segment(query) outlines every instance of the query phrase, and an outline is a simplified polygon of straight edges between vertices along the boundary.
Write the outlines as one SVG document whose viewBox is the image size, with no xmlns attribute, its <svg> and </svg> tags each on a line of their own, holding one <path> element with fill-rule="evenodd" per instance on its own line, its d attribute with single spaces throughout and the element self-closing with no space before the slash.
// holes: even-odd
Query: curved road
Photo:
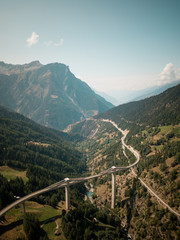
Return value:
<svg viewBox="0 0 180 240">
<path fill-rule="evenodd" d="M 44 193 L 50 191 L 64 187 L 68 185 L 70 185 L 82 182 L 87 181 L 91 179 L 97 178 L 105 175 L 110 174 L 113 172 L 116 172 L 122 170 L 126 170 L 134 166 L 139 162 L 140 158 L 140 157 L 139 153 L 132 148 L 132 147 L 125 144 L 124 140 L 127 134 L 127 133 L 118 127 L 115 123 L 110 120 L 103 119 L 102 121 L 107 122 L 109 122 L 115 126 L 118 130 L 122 132 L 123 136 L 121 139 L 123 147 L 125 148 L 125 147 L 129 149 L 135 156 L 137 160 L 132 164 L 128 166 L 120 167 L 113 167 L 106 170 L 98 174 L 86 177 L 80 178 L 65 178 L 65 179 L 55 183 L 45 188 L 32 193 L 17 200 L 6 207 L 0 211 L 0 216 L 2 216 L 8 211 L 17 205 L 18 205 L 34 197 Z"/>
<path fill-rule="evenodd" d="M 96 178 L 122 170 L 126 170 L 133 167 L 134 166 L 139 162 L 140 158 L 140 154 L 130 146 L 126 145 L 124 141 L 126 137 L 128 132 L 127 131 L 123 131 L 121 128 L 120 129 L 116 123 L 108 119 L 102 119 L 103 122 L 109 122 L 123 134 L 123 137 L 121 138 L 123 149 L 127 148 L 128 149 L 133 153 L 136 158 L 136 160 L 134 163 L 127 166 L 121 167 L 113 167 L 106 170 L 98 174 L 82 178 L 65 178 L 65 179 L 55 183 L 43 189 L 39 190 L 21 198 L 14 202 L 9 205 L 0 211 L 0 216 L 2 216 L 8 211 L 17 205 L 18 205 L 34 197 L 44 193 L 50 191 L 64 187 L 68 185 L 70 185 L 86 181 Z M 179 217 L 180 217 L 180 214 L 177 213 L 172 209 L 149 188 L 140 178 L 139 179 L 143 185 L 145 185 L 148 190 L 155 196 L 156 196 L 158 200 L 162 202 L 168 209 Z M 137 176 L 135 172 L 132 170 L 135 175 Z"/>
<path fill-rule="evenodd" d="M 150 193 L 152 195 L 156 197 L 162 205 L 169 209 L 169 211 L 173 213 L 178 217 L 180 218 L 180 214 L 174 210 L 158 196 L 149 186 L 148 188 L 148 185 L 139 177 L 137 175 L 132 168 L 132 173 L 140 180 L 141 184 L 145 186 Z M 109 122 L 117 128 L 124 136 L 121 138 L 122 144 L 123 145 L 132 152 L 135 156 L 137 160 L 135 163 L 137 163 L 139 161 L 140 157 L 138 152 L 134 150 L 131 146 L 127 146 L 124 142 L 125 136 L 126 138 L 127 133 L 128 132 L 124 131 L 118 127 L 116 123 L 115 123 L 111 120 L 107 119 L 103 119 L 104 122 Z M 125 156 L 127 157 L 125 153 L 124 151 Z M 133 163 L 132 165 L 134 165 Z"/>
<path fill-rule="evenodd" d="M 174 210 L 166 203 L 149 187 L 140 177 L 137 177 L 137 174 L 133 171 L 135 170 L 132 170 L 133 174 L 140 180 L 141 184 L 145 186 L 150 193 L 151 195 L 155 196 L 164 207 L 168 208 L 170 212 L 174 213 L 176 216 L 180 218 L 180 214 Z"/>
</svg>

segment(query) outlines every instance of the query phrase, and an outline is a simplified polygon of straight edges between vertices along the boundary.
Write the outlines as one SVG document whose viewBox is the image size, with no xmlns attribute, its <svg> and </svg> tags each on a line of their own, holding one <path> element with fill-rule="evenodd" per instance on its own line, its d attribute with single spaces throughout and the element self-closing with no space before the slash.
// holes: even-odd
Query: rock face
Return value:
<svg viewBox="0 0 180 240">
<path fill-rule="evenodd" d="M 68 125 L 103 112 L 113 107 L 113 105 L 98 95 L 84 82 L 76 78 L 70 71 L 68 66 L 59 63 L 55 63 L 44 65 L 41 64 L 37 61 L 28 64 L 20 65 L 5 64 L 4 62 L 0 62 L 0 104 L 13 110 L 23 114 L 26 116 L 43 125 L 59 129 L 63 129 Z"/>
</svg>

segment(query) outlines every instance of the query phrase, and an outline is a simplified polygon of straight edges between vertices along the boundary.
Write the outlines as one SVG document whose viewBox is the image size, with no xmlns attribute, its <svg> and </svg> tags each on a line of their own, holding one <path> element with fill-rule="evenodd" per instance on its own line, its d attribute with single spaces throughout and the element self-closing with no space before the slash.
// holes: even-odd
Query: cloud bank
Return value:
<svg viewBox="0 0 180 240">
<path fill-rule="evenodd" d="M 177 69 L 175 70 L 173 65 L 171 62 L 167 64 L 166 65 L 160 74 L 159 77 L 158 85 L 163 85 L 169 83 L 170 83 L 177 80 L 178 79 L 180 75 L 179 74 L 179 69 Z"/>
<path fill-rule="evenodd" d="M 176 78 L 176 76 L 173 64 L 172 63 L 168 63 L 164 68 L 162 72 L 160 74 L 160 79 L 163 80 L 169 81 L 177 79 Z"/>
<path fill-rule="evenodd" d="M 30 47 L 33 45 L 37 44 L 37 43 L 39 40 L 39 35 L 34 32 L 33 31 L 31 37 L 30 37 L 26 40 L 27 42 L 27 46 Z"/>
<path fill-rule="evenodd" d="M 56 43 L 51 40 L 45 42 L 43 43 L 47 46 L 52 46 L 52 45 L 56 47 L 62 46 L 64 42 L 64 40 L 62 37 L 59 41 L 59 42 Z"/>
<path fill-rule="evenodd" d="M 64 42 L 64 39 L 62 37 L 59 42 L 55 43 L 54 42 L 54 46 L 62 46 Z"/>
</svg>

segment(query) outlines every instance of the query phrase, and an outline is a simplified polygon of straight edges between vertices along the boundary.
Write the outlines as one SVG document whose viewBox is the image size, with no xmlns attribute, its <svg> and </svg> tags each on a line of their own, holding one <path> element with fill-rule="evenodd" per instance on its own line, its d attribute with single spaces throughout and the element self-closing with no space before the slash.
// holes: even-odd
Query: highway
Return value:
<svg viewBox="0 0 180 240">
<path fill-rule="evenodd" d="M 116 123 L 111 120 L 107 119 L 103 119 L 102 121 L 111 123 L 111 124 L 119 130 L 123 135 L 122 139 L 121 137 L 122 145 L 131 151 L 135 156 L 137 160 L 136 161 L 136 162 L 126 167 L 132 166 L 131 167 L 135 166 L 139 161 L 140 160 L 140 156 L 139 153 L 130 146 L 126 145 L 124 141 L 126 136 L 128 132 L 127 131 L 123 131 L 122 129 L 118 127 Z M 132 167 L 132 172 L 139 180 L 140 180 L 141 184 L 145 186 L 151 195 L 156 197 L 159 202 L 165 207 L 169 209 L 169 211 L 176 215 L 179 219 L 180 218 L 180 214 L 174 210 L 158 196 L 144 181 L 139 177 L 137 175 L 134 171 Z M 124 154 L 127 158 L 127 156 L 125 152 L 124 150 Z M 117 167 L 117 169 L 121 169 L 121 167 Z"/>
<path fill-rule="evenodd" d="M 132 168 L 132 173 L 140 180 L 141 184 L 145 186 L 151 195 L 157 198 L 157 199 L 160 203 L 161 204 L 165 207 L 169 209 L 169 211 L 176 215 L 179 219 L 180 218 L 180 214 L 174 210 L 166 203 L 149 187 L 140 177 L 137 177 L 137 175 Z"/>
<path fill-rule="evenodd" d="M 140 158 L 140 154 L 134 149 L 133 148 L 133 147 L 127 145 L 124 140 L 125 140 L 126 137 L 129 131 L 125 130 L 121 130 L 123 129 L 119 128 L 117 124 L 111 120 L 107 119 L 102 119 L 103 122 L 108 122 L 112 124 L 115 128 L 123 134 L 123 137 L 121 139 L 123 150 L 126 148 L 133 153 L 136 158 L 136 161 L 132 164 L 129 165 L 125 167 L 116 167 L 117 169 L 121 169 L 123 170 L 131 168 L 136 165 L 137 165 L 138 161 L 139 163 Z M 125 151 L 124 151 L 124 155 L 127 157 L 125 153 Z"/>
<path fill-rule="evenodd" d="M 147 186 L 147 184 L 139 177 L 137 175 L 132 168 L 133 167 L 138 164 L 138 163 L 140 159 L 140 154 L 134 149 L 130 146 L 129 146 L 125 143 L 125 139 L 127 135 L 128 131 L 124 131 L 120 128 L 119 128 L 117 124 L 111 120 L 107 119 L 102 119 L 101 121 L 110 123 L 124 135 L 121 139 L 123 150 L 126 148 L 133 153 L 136 158 L 136 160 L 134 163 L 127 166 L 119 166 L 110 168 L 98 174 L 85 177 L 77 178 L 65 178 L 65 179 L 55 183 L 45 188 L 29 194 L 28 195 L 21 198 L 12 203 L 0 211 L 0 216 L 2 216 L 8 211 L 14 207 L 34 197 L 44 193 L 50 191 L 65 187 L 65 186 L 70 185 L 76 184 L 82 182 L 83 182 L 110 174 L 114 172 L 130 169 L 131 168 L 133 173 L 147 189 L 150 193 L 152 195 L 156 197 L 161 204 L 167 208 L 178 217 L 180 217 L 180 214 L 175 211 L 167 204 L 154 192 L 153 192 L 151 188 Z M 125 156 L 127 157 L 125 153 L 125 151 L 123 151 Z"/>
<path fill-rule="evenodd" d="M 123 136 L 121 139 L 123 147 L 124 148 L 128 148 L 135 156 L 137 160 L 132 164 L 131 165 L 120 167 L 122 166 L 117 167 L 113 167 L 106 170 L 98 174 L 89 176 L 88 177 L 78 178 L 65 178 L 65 179 L 55 183 L 45 188 L 29 194 L 17 200 L 6 207 L 0 211 L 0 216 L 2 216 L 11 209 L 16 206 L 23 203 L 28 200 L 46 192 L 54 190 L 65 187 L 65 186 L 70 185 L 76 184 L 82 182 L 83 182 L 110 174 L 114 172 L 125 170 L 126 170 L 133 167 L 134 166 L 139 162 L 140 158 L 140 156 L 138 152 L 134 150 L 131 146 L 126 145 L 124 141 L 127 134 L 128 133 L 124 131 L 118 127 L 115 123 L 110 120 L 106 119 L 104 119 L 101 121 L 108 122 L 109 122 L 115 126 L 118 130 L 122 132 Z"/>
<path fill-rule="evenodd" d="M 88 177 L 78 178 L 65 178 L 65 179 L 55 183 L 45 188 L 32 193 L 17 200 L 6 207 L 0 211 L 0 216 L 2 216 L 8 211 L 14 207 L 34 197 L 44 193 L 50 191 L 65 187 L 65 186 L 70 185 L 76 184 L 82 182 L 83 182 L 110 174 L 114 172 L 130 169 L 131 168 L 132 169 L 132 173 L 140 180 L 141 184 L 145 186 L 150 193 L 151 195 L 155 196 L 162 205 L 169 209 L 169 211 L 173 213 L 178 217 L 180 217 L 180 214 L 175 211 L 167 204 L 154 192 L 153 192 L 151 188 L 147 186 L 147 184 L 139 177 L 137 175 L 132 168 L 133 167 L 139 162 L 140 158 L 140 154 L 134 149 L 130 146 L 129 146 L 125 143 L 125 139 L 127 135 L 128 131 L 124 131 L 120 128 L 119 128 L 117 124 L 111 120 L 107 119 L 101 119 L 101 121 L 110 123 L 119 131 L 124 135 L 121 139 L 124 154 L 127 158 L 125 151 L 125 147 L 126 148 L 133 153 L 136 158 L 136 160 L 134 163 L 127 166 L 119 166 L 110 168 L 98 174 L 89 176 Z M 97 129 L 95 133 L 94 136 L 97 132 Z"/>
<path fill-rule="evenodd" d="M 170 212 L 174 213 L 176 216 L 180 218 L 180 214 L 175 211 L 167 204 L 154 192 L 153 192 L 151 188 L 147 186 L 147 185 L 141 178 L 137 178 L 140 180 L 141 184 L 143 184 L 148 190 L 151 194 L 152 195 L 154 195 L 164 207 L 168 208 Z"/>
</svg>

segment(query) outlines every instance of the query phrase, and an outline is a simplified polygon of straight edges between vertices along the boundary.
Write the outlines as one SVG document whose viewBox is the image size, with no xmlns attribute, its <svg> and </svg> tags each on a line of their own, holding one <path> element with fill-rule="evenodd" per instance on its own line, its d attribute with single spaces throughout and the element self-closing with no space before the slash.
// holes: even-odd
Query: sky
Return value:
<svg viewBox="0 0 180 240">
<path fill-rule="evenodd" d="M 69 66 L 72 73 L 77 77 L 84 81 L 91 87 L 102 92 L 122 91 L 143 89 L 153 85 L 162 85 L 180 78 L 180 0 L 0 0 L 0 61 L 15 64 L 22 64 L 37 60 L 44 64 L 56 62 L 63 63 Z"/>
</svg>

